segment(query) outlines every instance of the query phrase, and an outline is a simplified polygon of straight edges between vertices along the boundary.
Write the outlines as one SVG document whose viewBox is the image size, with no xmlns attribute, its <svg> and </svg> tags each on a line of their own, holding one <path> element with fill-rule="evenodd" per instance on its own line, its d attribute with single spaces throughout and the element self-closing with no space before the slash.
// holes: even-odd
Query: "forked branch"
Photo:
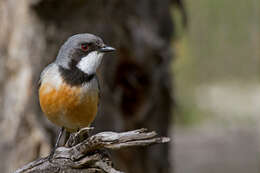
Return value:
<svg viewBox="0 0 260 173">
<path fill-rule="evenodd" d="M 26 165 L 14 173 L 36 173 L 41 172 L 48 173 L 59 172 L 68 173 L 66 172 L 75 173 L 102 173 L 121 173 L 114 168 L 113 169 L 112 163 L 108 155 L 104 151 L 104 149 L 114 150 L 136 146 L 146 146 L 154 144 L 170 142 L 170 139 L 166 137 L 155 137 L 157 136 L 156 132 L 149 132 L 145 129 L 139 129 L 137 130 L 119 133 L 113 132 L 102 132 L 83 140 L 86 133 L 88 133 L 89 129 L 82 129 L 71 137 L 67 143 L 67 147 L 61 147 L 57 148 L 51 161 L 46 158 L 41 158 Z"/>
</svg>

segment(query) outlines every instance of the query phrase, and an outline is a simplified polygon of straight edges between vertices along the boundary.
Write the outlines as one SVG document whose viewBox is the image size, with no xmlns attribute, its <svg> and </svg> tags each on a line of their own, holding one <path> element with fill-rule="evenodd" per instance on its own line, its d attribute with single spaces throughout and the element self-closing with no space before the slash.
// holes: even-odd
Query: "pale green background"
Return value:
<svg viewBox="0 0 260 173">
<path fill-rule="evenodd" d="M 174 82 L 176 102 L 177 104 L 175 123 L 175 127 L 172 134 L 174 148 L 172 161 L 175 163 L 175 173 L 246 173 L 260 173 L 260 147 L 259 143 L 260 121 L 260 4 L 260 0 L 186 0 L 186 8 L 189 20 L 189 25 L 186 31 L 178 24 L 177 43 L 173 45 L 175 53 L 177 57 L 173 63 Z M 180 22 L 180 14 L 176 17 Z"/>
</svg>

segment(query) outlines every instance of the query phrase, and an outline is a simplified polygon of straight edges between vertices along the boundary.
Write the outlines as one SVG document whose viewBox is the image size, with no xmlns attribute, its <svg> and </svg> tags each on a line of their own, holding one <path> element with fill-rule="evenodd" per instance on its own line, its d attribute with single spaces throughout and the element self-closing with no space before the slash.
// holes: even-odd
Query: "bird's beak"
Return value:
<svg viewBox="0 0 260 173">
<path fill-rule="evenodd" d="M 111 47 L 104 45 L 106 46 L 104 46 L 97 51 L 105 53 L 108 52 L 112 52 L 116 50 L 115 48 Z"/>
</svg>

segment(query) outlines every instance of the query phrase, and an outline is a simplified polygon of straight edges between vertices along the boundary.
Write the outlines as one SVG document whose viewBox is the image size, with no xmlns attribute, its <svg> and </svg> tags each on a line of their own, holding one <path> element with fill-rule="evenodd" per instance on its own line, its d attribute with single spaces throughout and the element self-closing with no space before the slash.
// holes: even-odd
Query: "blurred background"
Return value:
<svg viewBox="0 0 260 173">
<path fill-rule="evenodd" d="M 176 52 L 176 58 L 173 62 L 172 68 L 175 76 L 175 88 L 177 108 L 175 110 L 175 123 L 173 136 L 174 146 L 174 151 L 172 157 L 175 164 L 175 173 L 185 173 L 189 172 L 196 173 L 218 172 L 227 173 L 241 173 L 245 172 L 256 173 L 260 171 L 259 139 L 260 89 L 259 77 L 260 69 L 260 1 L 256 0 L 250 0 L 246 1 L 242 0 L 231 1 L 221 0 L 214 1 L 206 0 L 185 0 L 186 8 L 189 20 L 189 27 L 184 32 L 179 26 L 177 42 L 173 43 Z"/>
<path fill-rule="evenodd" d="M 260 0 L 215 0 L 134 0 L 130 1 L 114 0 L 109 1 L 103 0 L 92 1 L 88 0 L 0 0 L 0 140 L 0 155 L 5 156 L 0 158 L 0 170 L 4 173 L 12 172 L 23 165 L 39 157 L 47 156 L 56 139 L 58 128 L 53 125 L 43 116 L 38 103 L 37 85 L 40 73 L 44 67 L 55 59 L 59 48 L 66 39 L 73 34 L 87 32 L 99 35 L 108 44 L 117 48 L 117 53 L 105 58 L 99 73 L 102 91 L 102 97 L 100 111 L 93 125 L 96 132 L 107 130 L 122 131 L 145 127 L 156 131 L 161 135 L 173 138 L 170 144 L 120 151 L 112 153 L 113 161 L 117 168 L 125 172 L 174 173 L 245 173 L 260 173 L 260 143 L 259 139 L 260 125 L 260 83 L 259 79 L 260 71 Z"/>
</svg>

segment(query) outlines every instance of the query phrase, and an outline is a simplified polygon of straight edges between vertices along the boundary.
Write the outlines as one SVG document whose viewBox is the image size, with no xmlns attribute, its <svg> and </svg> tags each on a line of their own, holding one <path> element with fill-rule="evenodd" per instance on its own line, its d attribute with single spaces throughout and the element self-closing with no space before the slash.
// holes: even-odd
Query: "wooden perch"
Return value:
<svg viewBox="0 0 260 173">
<path fill-rule="evenodd" d="M 156 137 L 156 132 L 149 132 L 145 129 L 139 129 L 137 130 L 119 133 L 113 132 L 102 132 L 92 136 L 84 140 L 84 138 L 88 132 L 90 128 L 85 128 L 76 133 L 71 136 L 66 145 L 68 147 L 61 147 L 57 148 L 51 161 L 48 161 L 47 157 L 45 158 L 41 158 L 26 165 L 14 173 L 37 173 L 41 172 L 48 173 L 62 173 L 84 173 L 122 173 L 116 170 L 112 165 L 112 162 L 109 157 L 104 150 L 105 149 L 114 150 L 138 146 L 146 146 L 154 144 L 170 142 L 170 139 L 166 137 Z"/>
</svg>

